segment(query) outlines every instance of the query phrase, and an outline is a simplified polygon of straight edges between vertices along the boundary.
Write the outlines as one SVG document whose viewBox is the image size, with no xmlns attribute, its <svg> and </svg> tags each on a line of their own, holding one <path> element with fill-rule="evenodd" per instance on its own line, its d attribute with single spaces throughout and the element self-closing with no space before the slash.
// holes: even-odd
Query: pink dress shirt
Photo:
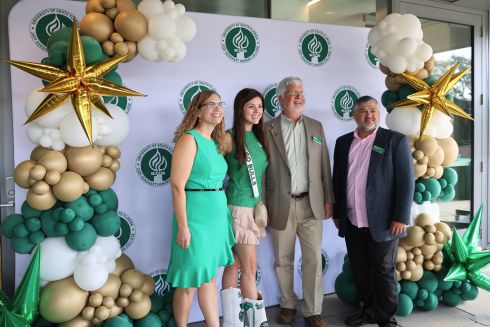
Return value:
<svg viewBox="0 0 490 327">
<path fill-rule="evenodd" d="M 366 195 L 367 181 L 370 159 L 374 142 L 378 128 L 376 128 L 370 135 L 364 138 L 359 137 L 357 129 L 354 132 L 354 137 L 349 151 L 348 164 L 347 189 L 347 216 L 352 224 L 360 228 L 365 227 L 369 227 L 367 214 L 366 201 Z"/>
</svg>

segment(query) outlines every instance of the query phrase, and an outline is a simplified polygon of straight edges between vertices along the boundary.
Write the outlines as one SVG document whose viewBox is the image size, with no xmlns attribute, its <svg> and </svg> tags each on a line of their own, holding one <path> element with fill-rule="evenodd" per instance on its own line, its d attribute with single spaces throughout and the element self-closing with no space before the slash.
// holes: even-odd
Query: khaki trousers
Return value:
<svg viewBox="0 0 490 327">
<path fill-rule="evenodd" d="M 295 309 L 298 301 L 298 297 L 294 291 L 294 260 L 296 236 L 298 236 L 300 244 L 302 256 L 302 287 L 304 300 L 304 304 L 302 308 L 302 314 L 306 317 L 314 315 L 320 315 L 322 311 L 323 293 L 322 262 L 321 256 L 323 225 L 323 221 L 314 217 L 310 204 L 308 196 L 298 199 L 291 199 L 288 220 L 285 230 L 279 231 L 271 228 L 271 234 L 275 257 L 275 263 L 274 267 L 281 293 L 280 304 L 281 308 L 286 308 Z"/>
</svg>

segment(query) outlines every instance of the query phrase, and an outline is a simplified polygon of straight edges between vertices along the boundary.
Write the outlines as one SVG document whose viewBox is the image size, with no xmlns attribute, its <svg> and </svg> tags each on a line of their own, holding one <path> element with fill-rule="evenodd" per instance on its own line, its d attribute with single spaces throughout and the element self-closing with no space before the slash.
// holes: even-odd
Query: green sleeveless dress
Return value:
<svg viewBox="0 0 490 327">
<path fill-rule="evenodd" d="M 232 248 L 236 244 L 231 225 L 231 217 L 224 191 L 195 192 L 186 192 L 186 208 L 188 224 L 191 235 L 190 246 L 186 249 L 181 248 L 176 241 L 178 227 L 174 213 L 172 228 L 173 227 L 171 250 L 171 256 L 168 268 L 166 281 L 174 287 L 185 288 L 198 287 L 203 283 L 209 282 L 217 273 L 219 267 L 229 265 L 234 263 Z M 220 154 L 216 143 L 212 140 L 207 139 L 193 129 L 187 132 L 194 137 L 197 147 L 197 152 L 190 175 L 185 187 L 187 189 L 210 189 L 221 188 L 227 169 L 225 158 Z"/>
</svg>

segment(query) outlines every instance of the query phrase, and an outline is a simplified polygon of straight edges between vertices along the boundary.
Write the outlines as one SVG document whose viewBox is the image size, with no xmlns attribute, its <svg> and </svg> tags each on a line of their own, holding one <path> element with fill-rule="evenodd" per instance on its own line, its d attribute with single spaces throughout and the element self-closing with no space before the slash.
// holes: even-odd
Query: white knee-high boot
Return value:
<svg viewBox="0 0 490 327">
<path fill-rule="evenodd" d="M 269 327 L 266 315 L 265 307 L 263 299 L 259 292 L 257 300 L 245 298 L 242 307 L 245 313 L 246 325 L 250 327 Z"/>
<path fill-rule="evenodd" d="M 239 288 L 228 288 L 221 290 L 222 321 L 222 327 L 239 327 L 243 326 L 243 316 L 241 321 L 240 319 L 240 314 L 242 301 L 243 299 Z"/>
</svg>

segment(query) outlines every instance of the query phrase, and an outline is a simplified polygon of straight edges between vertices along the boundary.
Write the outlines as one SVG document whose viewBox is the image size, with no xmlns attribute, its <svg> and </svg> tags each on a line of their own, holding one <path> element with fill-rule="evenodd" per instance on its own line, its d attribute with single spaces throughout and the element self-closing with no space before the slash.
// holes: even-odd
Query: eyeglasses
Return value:
<svg viewBox="0 0 490 327">
<path fill-rule="evenodd" d="M 298 96 L 304 96 L 305 94 L 305 92 L 303 91 L 292 90 L 290 91 L 286 91 L 285 94 L 291 96 L 297 97 Z"/>
<path fill-rule="evenodd" d="M 219 103 L 212 102 L 208 102 L 203 104 L 202 103 L 201 107 L 206 107 L 208 109 L 213 110 L 219 108 L 223 109 L 224 108 L 226 107 L 226 103 L 224 102 L 217 102 Z"/>
</svg>

